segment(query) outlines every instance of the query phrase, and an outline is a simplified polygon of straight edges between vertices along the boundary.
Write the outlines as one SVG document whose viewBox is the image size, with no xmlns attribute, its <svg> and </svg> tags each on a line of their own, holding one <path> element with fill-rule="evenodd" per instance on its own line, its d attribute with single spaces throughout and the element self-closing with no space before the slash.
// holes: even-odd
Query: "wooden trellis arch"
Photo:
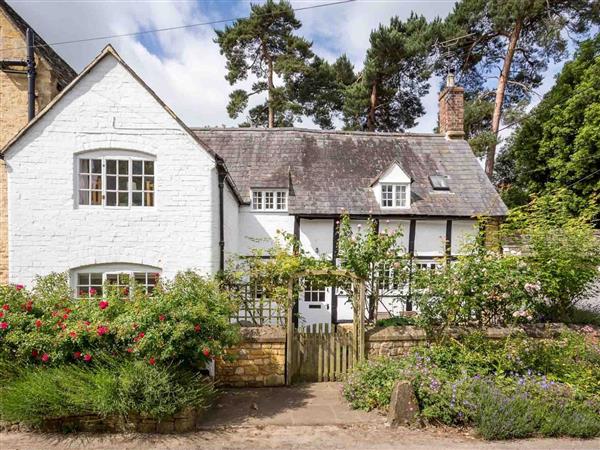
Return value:
<svg viewBox="0 0 600 450">
<path fill-rule="evenodd" d="M 309 276 L 329 276 L 350 278 L 357 289 L 353 289 L 354 293 L 353 297 L 353 325 L 354 353 L 352 356 L 354 362 L 359 362 L 364 360 L 365 356 L 365 303 L 366 292 L 365 283 L 362 279 L 352 272 L 344 269 L 312 269 L 298 272 L 292 275 L 288 283 L 287 325 L 286 354 L 286 384 L 290 385 L 292 382 L 293 370 L 294 332 L 293 308 L 296 299 L 294 297 L 294 284 L 300 279 Z"/>
</svg>

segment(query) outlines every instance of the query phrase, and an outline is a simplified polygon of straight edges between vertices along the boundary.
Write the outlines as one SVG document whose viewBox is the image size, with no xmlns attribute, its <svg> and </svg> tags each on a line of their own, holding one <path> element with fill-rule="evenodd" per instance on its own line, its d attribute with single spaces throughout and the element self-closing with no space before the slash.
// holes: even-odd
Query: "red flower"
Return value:
<svg viewBox="0 0 600 450">
<path fill-rule="evenodd" d="M 165 315 L 160 314 L 162 315 L 159 316 L 159 320 L 162 321 L 164 321 L 166 319 Z"/>
<path fill-rule="evenodd" d="M 0 312 L 0 318 L 3 318 L 4 316 L 4 314 L 1 310 Z"/>
<path fill-rule="evenodd" d="M 92 356 L 89 354 L 85 354 L 83 359 L 84 359 L 85 362 L 90 362 L 92 360 Z"/>
<path fill-rule="evenodd" d="M 133 351 L 133 349 L 132 348 L 128 348 L 125 350 L 129 353 L 132 353 Z"/>
<path fill-rule="evenodd" d="M 92 296 L 96 295 L 97 291 L 95 288 L 90 288 L 89 291 L 90 296 Z"/>
<path fill-rule="evenodd" d="M 154 357 L 150 357 L 149 362 L 150 365 L 154 366 L 156 362 L 156 361 Z"/>
<path fill-rule="evenodd" d="M 201 325 L 197 324 L 193 326 L 195 327 L 194 328 L 195 332 L 200 332 L 201 328 Z"/>
<path fill-rule="evenodd" d="M 0 329 L 7 329 L 8 327 L 8 323 L 6 322 L 0 322 Z"/>
<path fill-rule="evenodd" d="M 210 351 L 207 347 L 203 348 L 202 352 L 205 357 L 209 357 L 210 353 Z"/>
<path fill-rule="evenodd" d="M 65 330 L 67 326 L 65 325 L 67 324 L 61 324 L 59 325 L 62 330 Z"/>
<path fill-rule="evenodd" d="M 71 331 L 69 334 L 70 337 L 72 338 L 76 338 L 77 334 L 75 331 Z"/>
<path fill-rule="evenodd" d="M 108 327 L 107 327 L 103 325 L 99 325 L 97 329 L 97 334 L 100 336 L 102 336 L 108 332 Z"/>
<path fill-rule="evenodd" d="M 32 309 L 33 302 L 30 300 L 28 301 L 27 301 L 24 307 L 26 311 L 30 312 Z"/>
<path fill-rule="evenodd" d="M 42 321 L 39 319 L 38 318 L 35 322 L 35 324 L 36 328 L 40 328 L 42 325 Z"/>
<path fill-rule="evenodd" d="M 128 296 L 129 294 L 129 289 L 130 288 L 126 287 L 122 290 L 122 292 L 124 296 Z"/>
<path fill-rule="evenodd" d="M 144 332 L 140 332 L 138 335 L 138 336 L 140 339 L 144 337 L 145 335 L 145 333 Z"/>
<path fill-rule="evenodd" d="M 64 320 L 68 319 L 69 315 L 67 314 L 65 314 L 62 316 Z"/>
<path fill-rule="evenodd" d="M 42 361 L 47 363 L 50 358 L 48 354 L 46 353 L 44 353 L 41 358 Z"/>
<path fill-rule="evenodd" d="M 101 310 L 102 310 L 106 309 L 109 305 L 110 304 L 106 301 L 100 301 L 98 305 Z"/>
<path fill-rule="evenodd" d="M 20 291 L 20 290 L 24 289 L 24 285 L 20 284 L 16 284 L 18 285 L 15 285 L 15 289 L 18 291 Z"/>
<path fill-rule="evenodd" d="M 77 351 L 76 353 L 75 351 L 73 355 L 74 359 L 79 359 L 81 356 L 81 352 Z"/>
<path fill-rule="evenodd" d="M 84 323 L 87 327 L 88 326 L 91 324 L 89 321 L 84 321 Z"/>
<path fill-rule="evenodd" d="M 2 307 L 3 310 L 8 311 L 10 308 L 11 307 L 7 304 L 4 304 Z"/>
<path fill-rule="evenodd" d="M 38 354 L 37 350 L 33 349 L 31 353 L 31 356 L 35 358 L 36 356 L 37 358 Z"/>
</svg>

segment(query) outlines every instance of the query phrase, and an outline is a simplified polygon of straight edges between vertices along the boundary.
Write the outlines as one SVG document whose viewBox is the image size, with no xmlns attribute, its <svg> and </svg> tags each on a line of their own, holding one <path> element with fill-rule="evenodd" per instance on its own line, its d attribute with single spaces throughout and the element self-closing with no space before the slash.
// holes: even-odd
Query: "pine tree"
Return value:
<svg viewBox="0 0 600 450">
<path fill-rule="evenodd" d="M 575 35 L 586 32 L 590 24 L 600 17 L 598 3 L 593 0 L 461 0 L 446 20 L 446 39 L 465 37 L 452 50 L 451 61 L 443 61 L 442 66 L 455 68 L 464 75 L 465 83 L 482 86 L 492 79 L 496 80 L 494 92 L 494 106 L 491 123 L 491 140 L 486 153 L 486 172 L 491 179 L 494 171 L 494 164 L 502 116 L 507 106 L 529 100 L 533 89 L 539 86 L 549 61 L 558 61 L 566 56 L 567 42 L 565 31 Z"/>
<path fill-rule="evenodd" d="M 423 16 L 412 15 L 404 22 L 397 17 L 392 18 L 389 25 L 381 25 L 370 34 L 370 47 L 367 52 L 363 70 L 358 81 L 346 89 L 343 112 L 346 129 L 360 129 L 365 128 L 371 131 L 402 131 L 415 125 L 417 119 L 425 112 L 420 98 L 427 93 L 429 88 L 428 80 L 431 74 L 428 62 L 428 57 L 433 37 L 432 27 Z"/>
<path fill-rule="evenodd" d="M 231 93 L 227 110 L 230 118 L 236 118 L 247 108 L 249 97 L 267 92 L 267 100 L 249 111 L 250 124 L 272 127 L 290 125 L 302 111 L 302 107 L 289 97 L 285 84 L 307 70 L 309 61 L 312 56 L 311 43 L 292 33 L 301 27 L 300 21 L 295 18 L 295 14 L 289 2 L 268 0 L 263 5 L 251 4 L 251 13 L 248 18 L 238 19 L 230 26 L 226 26 L 224 30 L 217 30 L 215 42 L 219 44 L 221 54 L 227 58 L 227 79 L 231 85 L 246 79 L 252 73 L 257 79 L 250 91 L 236 89 Z M 284 86 L 276 86 L 274 80 L 277 75 L 283 79 Z"/>
</svg>

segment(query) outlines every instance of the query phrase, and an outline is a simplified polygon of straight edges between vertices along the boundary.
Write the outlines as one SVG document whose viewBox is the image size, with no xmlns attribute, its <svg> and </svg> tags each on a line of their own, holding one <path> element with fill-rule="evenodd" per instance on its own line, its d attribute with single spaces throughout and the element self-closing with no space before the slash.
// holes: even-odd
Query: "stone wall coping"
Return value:
<svg viewBox="0 0 600 450">
<path fill-rule="evenodd" d="M 265 343 L 286 343 L 286 330 L 282 327 L 268 326 L 264 327 L 240 327 L 240 333 L 242 338 L 242 342 Z"/>
<path fill-rule="evenodd" d="M 506 338 L 516 333 L 523 333 L 530 337 L 543 338 L 550 338 L 555 337 L 564 331 L 568 330 L 567 325 L 560 323 L 539 323 L 510 327 L 491 327 L 482 329 L 486 336 L 492 339 L 501 339 Z M 427 336 L 426 332 L 422 327 L 408 326 L 394 326 L 382 328 L 375 328 L 367 331 L 365 339 L 368 342 L 405 341 L 427 341 Z M 476 330 L 475 328 L 463 327 L 455 327 L 447 330 L 445 334 L 449 336 L 459 336 Z"/>
</svg>

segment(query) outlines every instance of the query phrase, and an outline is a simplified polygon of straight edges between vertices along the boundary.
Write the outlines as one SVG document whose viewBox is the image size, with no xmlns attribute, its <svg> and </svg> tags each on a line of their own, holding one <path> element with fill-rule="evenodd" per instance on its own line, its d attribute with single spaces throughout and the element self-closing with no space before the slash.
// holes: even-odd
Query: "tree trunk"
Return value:
<svg viewBox="0 0 600 450">
<path fill-rule="evenodd" d="M 273 62 L 271 57 L 267 53 L 268 57 L 268 64 L 268 128 L 274 128 L 274 119 L 273 100 L 272 93 L 274 85 L 273 84 Z"/>
<path fill-rule="evenodd" d="M 514 28 L 510 36 L 507 52 L 505 56 L 502 70 L 500 75 L 496 93 L 492 122 L 492 131 L 497 141 L 498 136 L 505 92 L 512 62 L 517 44 L 522 28 L 522 22 L 519 18 L 516 23 Z M 493 175 L 496 151 L 497 144 L 493 143 L 488 149 L 486 156 L 485 172 L 491 180 Z"/>
<path fill-rule="evenodd" d="M 369 111 L 367 119 L 367 129 L 371 132 L 375 131 L 375 113 L 377 105 L 377 81 L 373 81 L 372 88 L 370 98 L 370 102 Z"/>
</svg>

